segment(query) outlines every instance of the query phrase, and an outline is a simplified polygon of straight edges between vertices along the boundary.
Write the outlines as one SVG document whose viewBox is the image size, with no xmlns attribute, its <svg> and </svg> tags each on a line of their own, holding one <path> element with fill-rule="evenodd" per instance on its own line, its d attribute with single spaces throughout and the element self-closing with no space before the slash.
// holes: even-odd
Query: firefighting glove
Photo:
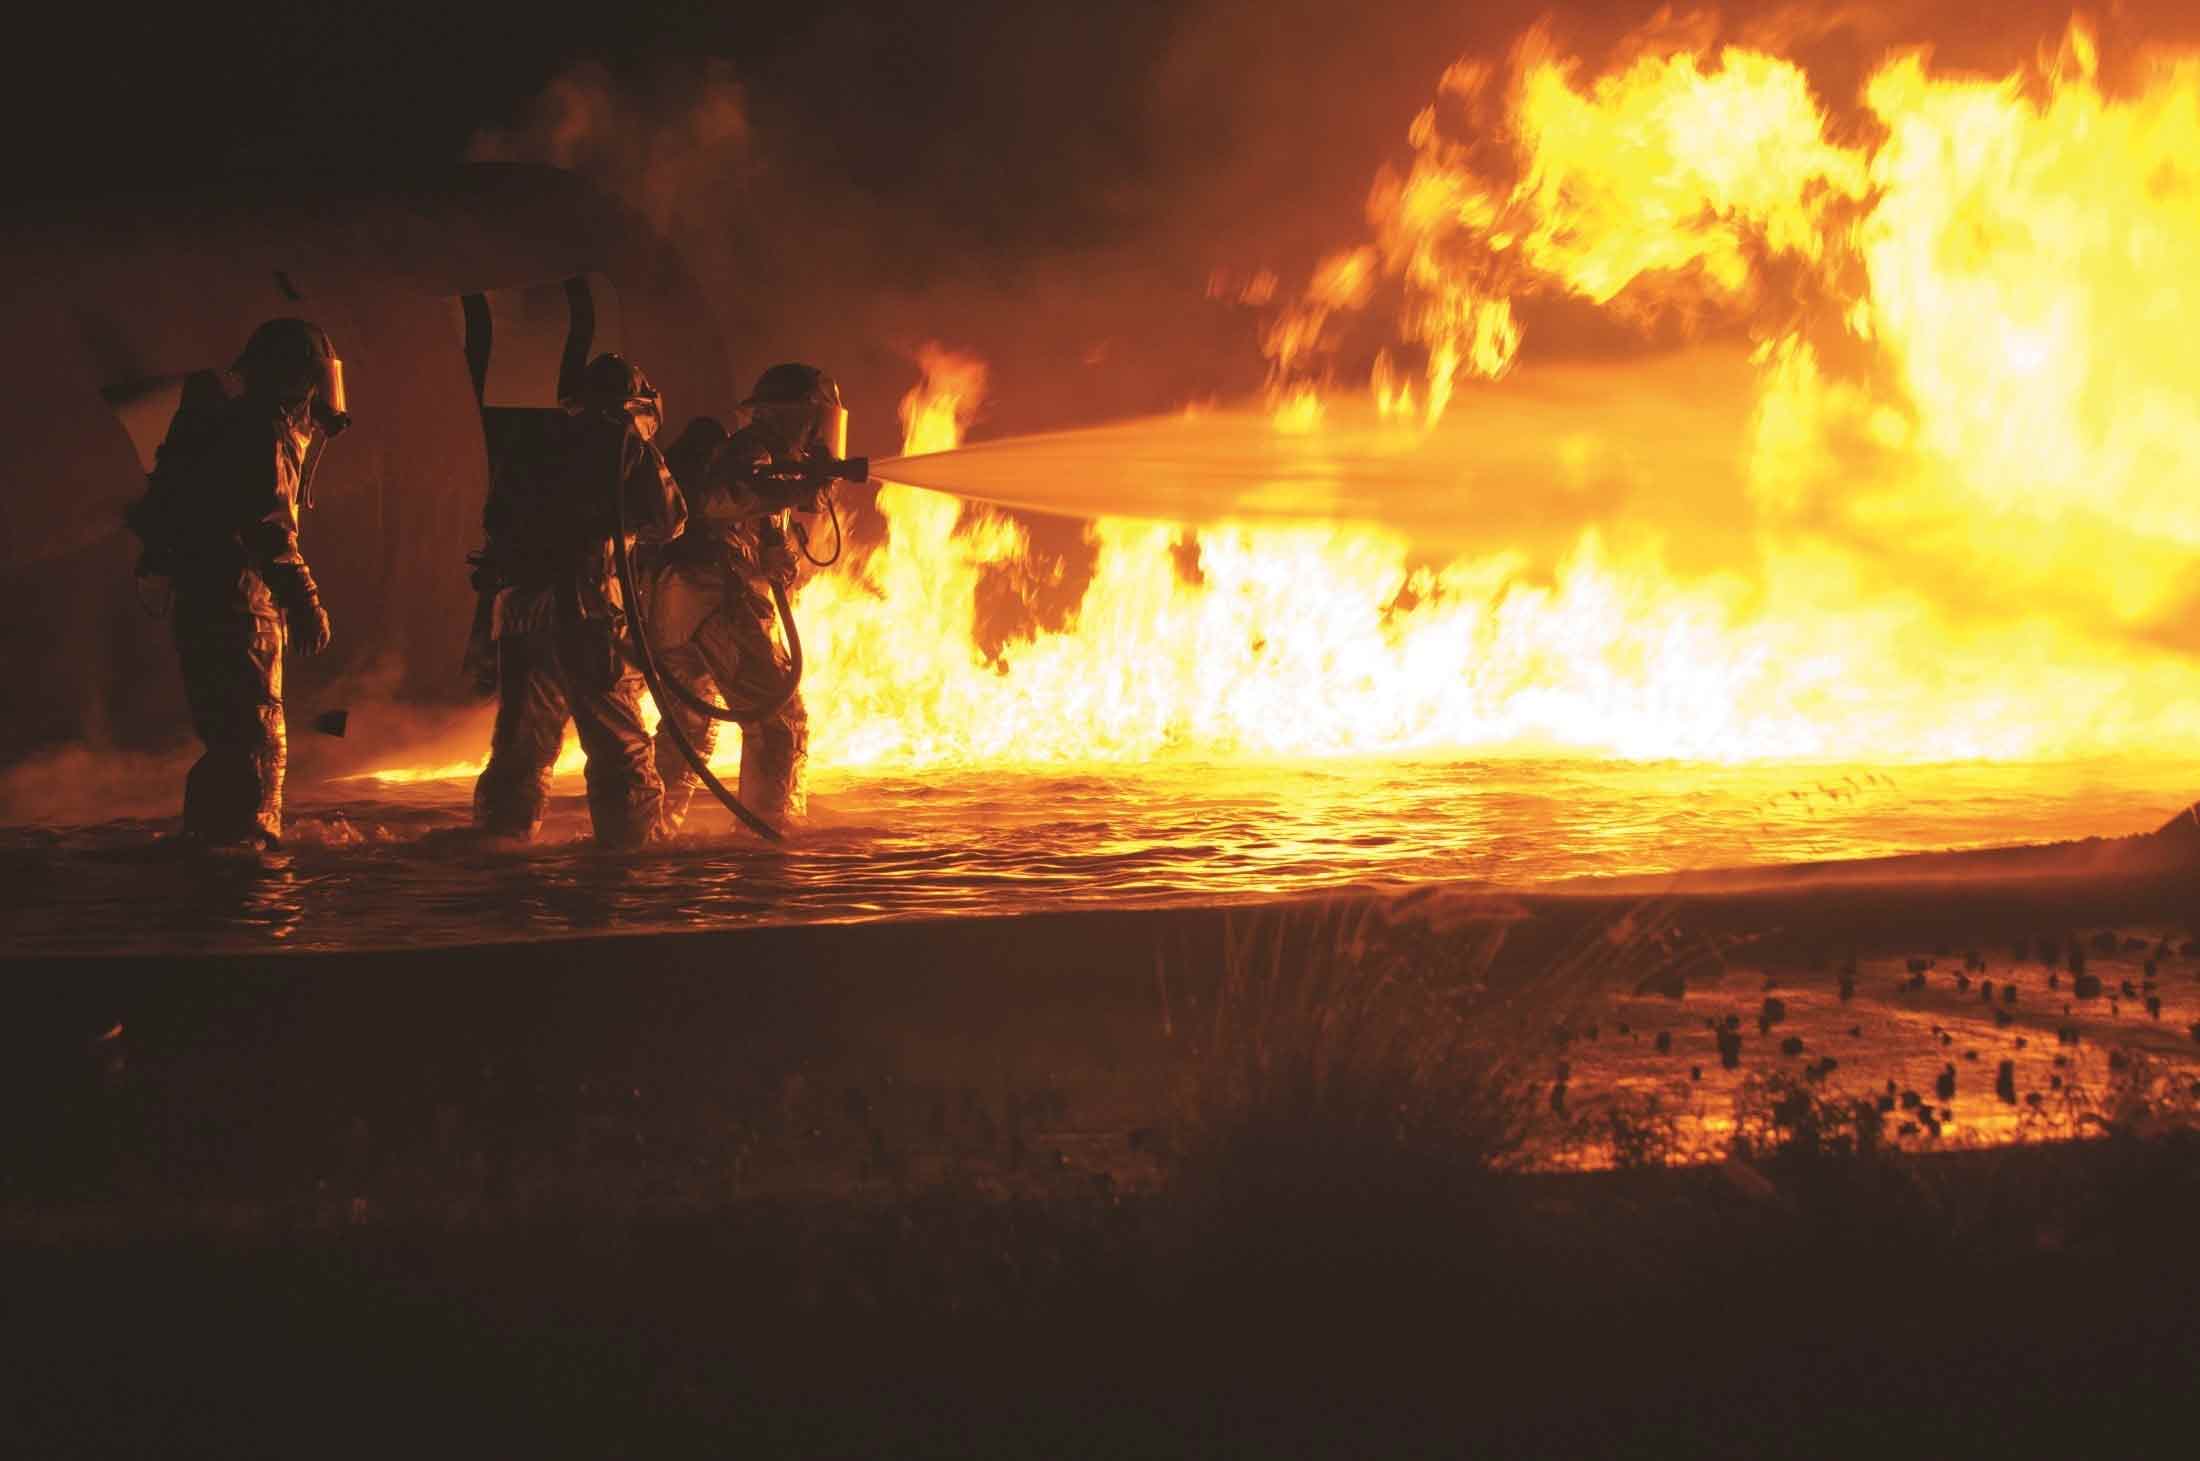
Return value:
<svg viewBox="0 0 2200 1461">
<path fill-rule="evenodd" d="M 761 544 L 757 556 L 759 568 L 767 579 L 784 587 L 792 587 L 798 574 L 798 567 L 794 553 L 784 537 L 773 537 Z"/>
<path fill-rule="evenodd" d="M 327 649 L 331 641 L 330 620 L 317 595 L 311 595 L 289 610 L 288 619 L 292 643 L 309 655 L 318 655 Z"/>
</svg>

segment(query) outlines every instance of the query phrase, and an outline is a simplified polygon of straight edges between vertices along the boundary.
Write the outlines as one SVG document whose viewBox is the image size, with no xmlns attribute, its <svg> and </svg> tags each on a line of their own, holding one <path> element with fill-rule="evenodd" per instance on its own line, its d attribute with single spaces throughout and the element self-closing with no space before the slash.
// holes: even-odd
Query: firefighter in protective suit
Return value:
<svg viewBox="0 0 2200 1461">
<path fill-rule="evenodd" d="M 127 515 L 144 548 L 137 572 L 170 579 L 173 628 L 195 732 L 206 748 L 186 777 L 183 816 L 185 841 L 205 845 L 280 845 L 286 750 L 281 659 L 287 644 L 318 655 L 330 642 L 330 622 L 298 542 L 300 507 L 310 504 L 310 476 L 324 443 L 349 425 L 341 366 L 326 333 L 308 321 L 284 317 L 256 328 L 229 373 L 202 372 L 189 378 L 142 498 Z"/>
<path fill-rule="evenodd" d="M 664 543 L 680 535 L 686 507 L 653 439 L 662 420 L 661 398 L 643 373 L 620 356 L 606 354 L 591 362 L 543 457 L 510 462 L 493 485 L 484 516 L 487 541 L 475 586 L 495 589 L 493 629 L 498 699 L 490 758 L 475 787 L 475 825 L 493 835 L 528 838 L 539 828 L 547 805 L 549 779 L 567 721 L 574 722 L 584 755 L 588 803 L 598 844 L 633 847 L 658 836 L 662 793 L 639 703 L 643 685 L 624 644 L 629 629 L 613 559 L 620 495 L 635 542 Z"/>
<path fill-rule="evenodd" d="M 845 456 L 847 414 L 834 379 L 814 366 L 789 363 L 767 369 L 742 406 L 752 414 L 748 423 L 711 449 L 708 424 L 693 423 L 678 445 L 691 517 L 690 532 L 655 555 L 648 617 L 660 668 L 708 699 L 714 692 L 731 709 L 751 708 L 755 715 L 741 720 L 742 746 L 738 796 L 744 807 L 776 826 L 804 811 L 802 775 L 808 751 L 808 720 L 799 692 L 788 694 L 791 666 L 788 649 L 774 635 L 773 585 L 791 587 L 797 567 L 786 524 L 789 510 L 817 510 L 825 479 L 805 474 L 805 463 Z M 664 784 L 667 826 L 678 827 L 690 806 L 697 779 L 665 728 L 656 737 L 656 765 Z M 707 758 L 715 739 L 716 721 L 676 702 L 660 708 Z"/>
</svg>

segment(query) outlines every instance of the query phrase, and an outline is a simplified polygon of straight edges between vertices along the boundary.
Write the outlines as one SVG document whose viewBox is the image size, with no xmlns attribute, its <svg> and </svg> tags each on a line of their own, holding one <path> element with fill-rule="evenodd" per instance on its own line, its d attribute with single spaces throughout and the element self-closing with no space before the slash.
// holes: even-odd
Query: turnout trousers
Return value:
<svg viewBox="0 0 2200 1461">
<path fill-rule="evenodd" d="M 735 706 L 768 700 L 784 687 L 792 660 L 772 632 L 776 616 L 767 591 L 713 565 L 681 565 L 667 568 L 658 579 L 651 603 L 651 623 L 660 671 L 681 681 L 702 697 Z M 745 807 L 776 826 L 804 811 L 802 773 L 807 759 L 808 721 L 799 693 L 768 718 L 739 722 L 742 736 L 738 796 Z M 663 783 L 667 825 L 678 827 L 689 809 L 698 779 L 662 725 L 655 741 L 655 763 Z M 677 724 L 707 760 L 715 744 L 720 722 L 677 702 L 659 708 L 667 720 Z"/>
<path fill-rule="evenodd" d="M 583 619 L 501 635 L 497 641 L 498 706 L 489 760 L 474 789 L 474 825 L 499 836 L 533 837 L 547 807 L 549 779 L 569 720 L 575 727 L 584 756 L 588 803 L 597 843 L 613 847 L 634 847 L 659 836 L 662 793 L 640 707 L 643 680 L 622 655 L 610 620 Z"/>
<path fill-rule="evenodd" d="M 287 748 L 282 692 L 282 657 L 286 635 L 280 620 L 256 615 L 177 615 L 175 635 L 193 728 L 206 749 L 186 776 L 183 818 L 185 835 L 211 843 L 280 841 Z"/>
</svg>

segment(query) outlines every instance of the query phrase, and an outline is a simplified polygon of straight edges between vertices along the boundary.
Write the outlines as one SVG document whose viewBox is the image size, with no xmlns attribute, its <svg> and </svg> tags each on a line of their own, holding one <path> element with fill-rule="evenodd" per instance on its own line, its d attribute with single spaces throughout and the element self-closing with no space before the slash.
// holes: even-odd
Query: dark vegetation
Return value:
<svg viewBox="0 0 2200 1461">
<path fill-rule="evenodd" d="M 1765 1111 L 1765 1146 L 1720 1167 L 1566 1176 L 1491 1175 L 1509 1155 L 1496 1093 L 1398 1127 L 1374 1117 L 1382 1098 L 1346 1076 L 1336 1105 L 1315 1097 L 1290 1113 L 1314 1162 L 1287 1146 L 1272 1110 L 1208 1130 L 1158 1190 L 1029 1196 L 949 1184 L 887 1197 L 764 1201 L 682 1218 L 588 1217 L 483 1227 L 367 1223 L 278 1233 L 10 1247 L 5 1274 L 21 1454 L 1396 1454 L 1425 1447 L 1474 1454 L 1790 1454 L 1870 1447 L 1875 1454 L 2041 1454 L 2171 1433 L 2189 1404 L 2199 1286 L 2191 1240 L 2200 1151 L 2190 1128 L 2061 1148 L 1890 1159 L 1841 1135 L 1850 1118 L 1786 1091 Z M 1430 1149 L 1463 1118 L 1492 1145 Z"/>
<path fill-rule="evenodd" d="M 1888 1137 L 1900 1114 L 1773 1068 L 1747 1082 L 1727 1150 L 1708 1163 L 1655 1102 L 1565 1119 L 1508 1058 L 1520 1012 L 1414 942 L 1275 925 L 1235 941 L 1216 997 L 1202 1008 L 1170 1122 L 1132 1135 L 1146 1165 L 1120 1174 L 1055 1166 L 1016 1181 L 977 1165 L 918 1173 L 874 1122 L 869 1180 L 833 1191 L 648 1205 L 612 1188 L 528 1204 L 417 1200 L 145 1227 L 112 1202 L 105 1227 L 15 1210 L 0 1261 L 12 1358 L 5 1370 L 15 1454 L 1038 1455 L 2104 1454 L 2182 1432 L 2200 1356 L 2200 1131 L 2188 1076 L 2135 1057 L 2117 1067 L 2084 1142 L 1916 1155 Z M 1556 1173 L 1529 1165 L 1532 1141 L 1554 1120 L 1593 1121 L 1610 1170 Z"/>
</svg>

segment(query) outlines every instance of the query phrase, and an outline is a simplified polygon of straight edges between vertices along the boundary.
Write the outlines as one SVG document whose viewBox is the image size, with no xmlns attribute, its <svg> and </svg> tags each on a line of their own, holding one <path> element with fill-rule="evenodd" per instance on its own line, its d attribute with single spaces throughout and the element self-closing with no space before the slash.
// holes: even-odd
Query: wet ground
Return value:
<svg viewBox="0 0 2200 1461">
<path fill-rule="evenodd" d="M 1254 901 L 1318 890 L 1468 883 L 1519 886 L 1584 875 L 1760 865 L 2130 834 L 2156 828 L 2200 789 L 2200 764 L 2120 761 L 2038 766 L 1718 766 L 1519 760 L 1333 763 L 1312 766 L 1115 768 L 1079 774 L 1020 772 L 890 776 L 818 775 L 809 822 L 783 847 L 762 846 L 706 801 L 679 842 L 644 855 L 604 855 L 589 848 L 577 778 L 564 784 L 541 843 L 527 850 L 485 846 L 466 836 L 468 784 L 458 780 L 399 785 L 363 780 L 294 784 L 287 850 L 264 859 L 176 858 L 157 845 L 172 819 L 0 828 L 0 925 L 14 954 L 393 949 L 603 933 Z"/>
<path fill-rule="evenodd" d="M 1917 951 L 1830 958 L 1815 968 L 1738 959 L 1722 979 L 1690 989 L 1685 999 L 1625 994 L 1578 1005 L 1553 1033 L 1544 1090 L 1543 1141 L 1585 1163 L 1716 1158 L 1739 1134 L 1762 1145 L 1791 1139 L 1795 1119 L 1828 1122 L 1827 1143 L 1853 1142 L 1859 1102 L 1879 1112 L 1879 1140 L 1919 1151 L 2098 1135 L 2113 1122 L 2144 1121 L 2146 1112 L 2200 1107 L 2200 947 L 2179 927 L 2089 928 L 2076 936 L 1920 946 Z M 1773 1130 L 1783 1098 L 1788 1101 L 1789 1129 Z"/>
</svg>

